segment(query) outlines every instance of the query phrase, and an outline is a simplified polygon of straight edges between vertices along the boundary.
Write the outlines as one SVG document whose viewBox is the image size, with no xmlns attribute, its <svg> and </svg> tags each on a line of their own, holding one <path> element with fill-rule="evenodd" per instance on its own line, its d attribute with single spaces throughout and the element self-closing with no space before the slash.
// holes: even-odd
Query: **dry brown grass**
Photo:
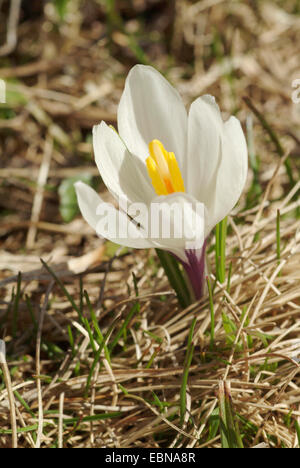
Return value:
<svg viewBox="0 0 300 468">
<path fill-rule="evenodd" d="M 15 51 L 1 58 L 1 78 L 8 79 L 7 89 L 14 94 L 9 115 L 0 114 L 0 203 L 1 215 L 0 238 L 0 318 L 11 378 L 0 390 L 0 447 L 11 447 L 11 407 L 18 429 L 30 428 L 17 436 L 20 447 L 221 447 L 219 431 L 211 437 L 212 417 L 218 405 L 217 392 L 220 379 L 230 382 L 234 410 L 244 419 L 239 423 L 246 447 L 264 442 L 269 447 L 297 447 L 295 421 L 300 419 L 299 369 L 300 347 L 300 228 L 296 212 L 299 207 L 299 124 L 300 106 L 291 102 L 291 81 L 300 76 L 297 46 L 300 32 L 299 1 L 265 2 L 206 0 L 199 2 L 177 1 L 174 9 L 171 2 L 156 1 L 120 2 L 123 27 L 105 21 L 105 10 L 90 0 L 79 15 L 75 0 L 66 21 L 58 27 L 55 12 L 49 3 L 42 16 L 37 2 L 33 2 L 37 11 L 22 12 Z M 201 93 L 215 94 L 225 115 L 235 112 L 245 126 L 248 118 L 248 137 L 261 161 L 257 174 L 250 168 L 246 191 L 230 219 L 230 230 L 227 240 L 227 272 L 232 262 L 231 286 L 216 284 L 214 296 L 215 324 L 215 346 L 210 350 L 210 318 L 208 298 L 182 311 L 152 252 L 130 251 L 114 259 L 80 217 L 68 224 L 63 224 L 58 209 L 57 187 L 63 178 L 86 172 L 96 176 L 90 140 L 91 127 L 102 119 L 115 124 L 117 105 L 129 67 L 145 57 L 175 84 L 188 104 Z M 94 358 L 89 336 L 76 311 L 52 276 L 40 263 L 40 257 L 46 260 L 80 309 L 80 278 L 94 309 L 99 325 L 109 346 L 130 312 L 133 316 L 109 359 L 103 352 L 92 376 L 91 385 L 86 395 L 87 378 Z M 289 152 L 296 188 L 291 188 L 283 161 L 269 135 L 242 100 L 246 95 L 276 133 L 284 151 Z M 194 316 L 197 320 L 193 340 L 195 350 L 188 380 L 187 405 L 184 422 L 180 423 L 180 394 L 189 330 Z M 136 32 L 138 45 L 145 55 L 137 57 L 129 46 L 128 33 Z M 280 260 L 277 255 L 276 223 L 278 209 L 280 213 Z M 232 334 L 226 332 L 221 318 L 224 313 L 231 322 Z M 92 326 L 89 308 L 84 300 L 81 310 Z M 259 192 L 256 198 L 251 189 L 256 175 Z M 72 354 L 68 328 L 72 331 L 76 356 Z M 214 251 L 209 256 L 214 281 Z M 2 2 L 4 14 L 8 15 L 6 2 Z M 14 404 L 10 388 L 17 392 Z M 162 411 L 155 397 L 165 405 Z M 20 394 L 27 406 L 18 399 Z M 109 418 L 100 420 L 105 413 Z"/>
</svg>

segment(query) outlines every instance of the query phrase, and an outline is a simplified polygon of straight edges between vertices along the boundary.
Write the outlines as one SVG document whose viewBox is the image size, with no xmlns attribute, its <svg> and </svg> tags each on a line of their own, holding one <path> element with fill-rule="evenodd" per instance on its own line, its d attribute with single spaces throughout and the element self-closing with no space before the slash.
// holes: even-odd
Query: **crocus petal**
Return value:
<svg viewBox="0 0 300 468">
<path fill-rule="evenodd" d="M 209 213 L 209 219 L 211 226 L 207 227 L 211 229 L 227 215 L 234 208 L 240 197 L 244 186 L 246 182 L 248 167 L 248 158 L 247 145 L 241 125 L 237 118 L 231 117 L 224 125 L 224 133 L 221 144 L 221 153 L 220 164 L 218 168 L 215 190 L 215 202 Z"/>
<path fill-rule="evenodd" d="M 134 248 L 149 248 L 154 245 L 144 237 L 142 231 L 132 222 L 129 219 L 125 213 L 117 210 L 111 205 L 104 203 L 100 196 L 90 187 L 82 182 L 77 182 L 75 186 L 79 207 L 83 217 L 92 228 L 96 231 L 98 235 L 121 245 Z M 103 218 L 101 212 L 101 206 L 104 213 L 105 207 L 109 207 L 111 217 L 111 221 L 115 219 L 117 223 L 116 228 L 116 235 L 108 236 L 104 224 L 100 222 Z M 126 237 L 119 237 L 118 234 L 120 225 L 124 228 L 129 235 Z"/>
<path fill-rule="evenodd" d="M 147 203 L 156 195 L 150 181 L 145 164 L 137 157 L 130 153 L 116 131 L 109 127 L 103 120 L 101 123 L 93 128 L 93 143 L 95 156 L 95 160 L 101 176 L 105 184 L 114 197 L 119 198 L 126 199 L 131 202 L 143 201 Z"/>
<path fill-rule="evenodd" d="M 245 181 L 247 173 L 247 148 L 243 132 L 239 122 L 234 116 L 224 123 L 215 100 L 212 96 L 204 96 L 199 98 L 191 105 L 188 122 L 188 147 L 187 164 L 185 168 L 187 190 L 196 198 L 204 203 L 207 209 L 207 221 L 205 229 L 205 237 L 209 234 L 213 227 L 229 213 L 240 197 Z"/>
<path fill-rule="evenodd" d="M 121 135 L 130 151 L 139 156 L 144 162 L 149 153 L 148 148 L 148 143 L 154 139 L 160 140 L 168 152 L 174 152 L 181 168 L 185 156 L 186 144 L 187 114 L 183 103 L 179 94 L 160 73 L 150 66 L 137 65 L 131 69 L 126 80 L 124 91 L 121 98 L 118 110 L 118 128 Z"/>
<path fill-rule="evenodd" d="M 184 169 L 184 178 L 186 182 L 187 191 L 203 202 L 209 208 L 214 192 L 217 173 L 220 157 L 220 137 L 223 131 L 223 124 L 219 109 L 213 96 L 205 95 L 194 101 L 190 107 L 188 119 L 188 146 L 186 162 Z"/>
</svg>

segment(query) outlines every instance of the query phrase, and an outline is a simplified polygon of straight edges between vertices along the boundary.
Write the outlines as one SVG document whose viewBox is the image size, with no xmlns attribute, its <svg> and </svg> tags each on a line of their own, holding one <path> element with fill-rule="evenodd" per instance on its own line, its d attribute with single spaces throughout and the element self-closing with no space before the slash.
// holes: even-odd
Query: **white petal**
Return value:
<svg viewBox="0 0 300 468">
<path fill-rule="evenodd" d="M 104 123 L 106 122 L 102 122 L 93 128 L 93 143 L 96 163 L 103 181 L 111 193 L 117 198 L 121 198 L 126 199 L 132 202 L 143 201 L 147 203 L 156 195 L 150 181 L 145 164 L 137 157 L 130 153 L 126 148 L 119 135 L 111 128 Z"/>
<path fill-rule="evenodd" d="M 160 140 L 163 144 L 167 151 L 174 152 L 181 168 L 185 153 L 186 147 L 187 114 L 183 103 L 179 94 L 160 73 L 150 66 L 137 65 L 130 70 L 126 80 L 125 87 L 119 106 L 118 113 L 118 129 L 122 138 L 125 142 L 130 151 L 137 155 L 144 161 L 148 154 L 148 143 L 154 139 Z"/>
<path fill-rule="evenodd" d="M 187 160 L 185 166 L 184 180 L 186 181 L 187 191 L 192 194 L 209 208 L 214 190 L 220 155 L 220 137 L 223 131 L 223 124 L 219 109 L 213 96 L 206 95 L 199 98 L 193 102 L 190 108 L 188 119 L 188 145 Z"/>
<path fill-rule="evenodd" d="M 115 209 L 112 205 L 104 203 L 100 196 L 90 187 L 82 182 L 77 182 L 75 186 L 79 207 L 84 218 L 91 227 L 96 231 L 98 235 L 106 238 L 118 244 L 134 248 L 149 248 L 153 246 L 153 244 L 143 236 L 142 231 L 138 229 L 134 223 L 130 221 L 126 214 Z M 110 217 L 108 221 L 116 222 L 116 224 L 112 226 L 104 226 L 104 220 L 103 216 L 107 216 L 106 207 L 109 205 L 109 209 Z M 128 237 L 120 236 L 120 232 L 119 229 L 121 224 L 128 234 Z M 114 231 L 115 235 L 107 235 L 107 228 L 109 227 L 110 232 Z M 99 208 L 103 210 L 101 216 Z"/>
<path fill-rule="evenodd" d="M 220 163 L 217 174 L 215 203 L 213 209 L 209 214 L 210 223 L 214 226 L 229 214 L 238 201 L 246 182 L 248 167 L 248 154 L 246 140 L 240 123 L 238 119 L 232 116 L 224 125 L 224 135 L 222 139 L 221 150 L 221 156 Z"/>
<path fill-rule="evenodd" d="M 247 147 L 243 131 L 239 122 L 235 117 L 231 117 L 227 122 L 223 122 L 218 108 L 213 97 L 205 96 L 198 99 L 192 104 L 189 115 L 188 130 L 188 151 L 187 176 L 187 190 L 199 200 L 204 203 L 207 209 L 207 219 L 205 235 L 207 236 L 214 226 L 228 214 L 238 201 L 245 183 L 247 174 Z"/>
</svg>

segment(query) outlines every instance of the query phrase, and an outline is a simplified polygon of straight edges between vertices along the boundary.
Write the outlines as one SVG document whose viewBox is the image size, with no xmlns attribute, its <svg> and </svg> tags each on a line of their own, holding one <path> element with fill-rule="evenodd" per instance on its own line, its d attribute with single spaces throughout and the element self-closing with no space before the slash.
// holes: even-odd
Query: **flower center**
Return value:
<svg viewBox="0 0 300 468">
<path fill-rule="evenodd" d="M 180 170 L 177 161 L 173 152 L 167 152 L 162 143 L 158 140 L 152 140 L 149 144 L 149 151 L 150 155 L 146 160 L 147 169 L 156 193 L 159 195 L 165 195 L 177 192 L 185 192 L 184 184 Z"/>
</svg>

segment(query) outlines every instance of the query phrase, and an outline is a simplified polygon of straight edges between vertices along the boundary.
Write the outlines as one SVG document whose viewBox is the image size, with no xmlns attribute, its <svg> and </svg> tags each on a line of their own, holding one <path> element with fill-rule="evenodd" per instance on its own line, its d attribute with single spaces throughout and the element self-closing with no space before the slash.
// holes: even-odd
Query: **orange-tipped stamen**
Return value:
<svg viewBox="0 0 300 468">
<path fill-rule="evenodd" d="M 150 155 L 146 161 L 148 172 L 155 190 L 158 195 L 164 195 L 176 192 L 183 192 L 185 191 L 183 179 L 174 153 L 166 151 L 162 143 L 158 140 L 152 140 L 149 144 L 149 151 Z"/>
</svg>

